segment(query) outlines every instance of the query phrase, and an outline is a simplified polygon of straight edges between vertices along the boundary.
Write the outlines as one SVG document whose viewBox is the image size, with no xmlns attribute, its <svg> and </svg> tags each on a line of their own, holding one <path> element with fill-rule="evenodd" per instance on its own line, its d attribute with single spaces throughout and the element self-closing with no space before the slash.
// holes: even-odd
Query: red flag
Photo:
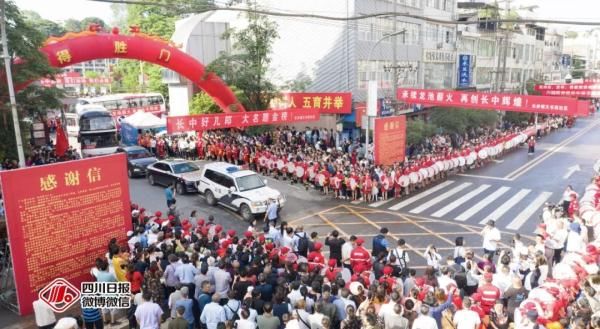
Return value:
<svg viewBox="0 0 600 329">
<path fill-rule="evenodd" d="M 56 152 L 57 156 L 64 156 L 65 153 L 69 146 L 68 138 L 67 137 L 60 122 L 57 122 L 56 137 Z"/>
</svg>

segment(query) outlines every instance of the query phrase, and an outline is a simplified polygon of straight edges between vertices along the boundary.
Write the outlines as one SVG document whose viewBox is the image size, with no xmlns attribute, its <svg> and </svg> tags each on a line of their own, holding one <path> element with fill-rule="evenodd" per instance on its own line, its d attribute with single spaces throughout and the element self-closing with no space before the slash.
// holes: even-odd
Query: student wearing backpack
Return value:
<svg viewBox="0 0 600 329">
<path fill-rule="evenodd" d="M 309 249 L 309 239 L 307 234 L 303 230 L 303 226 L 298 226 L 300 227 L 297 227 L 293 237 L 294 247 L 294 252 L 299 256 L 307 257 Z"/>
<path fill-rule="evenodd" d="M 406 278 L 408 275 L 408 268 L 409 270 L 408 264 L 410 260 L 408 253 L 406 249 L 406 243 L 404 239 L 399 239 L 397 243 L 397 247 L 391 250 L 388 256 L 388 261 L 392 262 L 391 261 L 391 257 L 394 256 L 395 260 L 391 265 L 399 269 L 400 275 L 402 278 Z"/>
<path fill-rule="evenodd" d="M 372 245 L 373 243 L 372 251 L 372 256 L 377 257 L 381 254 L 379 253 L 384 253 L 384 257 L 387 257 L 388 253 L 389 245 L 386 239 L 386 235 L 388 234 L 389 230 L 385 227 L 384 227 L 380 229 L 380 234 L 379 234 L 373 238 Z"/>
</svg>

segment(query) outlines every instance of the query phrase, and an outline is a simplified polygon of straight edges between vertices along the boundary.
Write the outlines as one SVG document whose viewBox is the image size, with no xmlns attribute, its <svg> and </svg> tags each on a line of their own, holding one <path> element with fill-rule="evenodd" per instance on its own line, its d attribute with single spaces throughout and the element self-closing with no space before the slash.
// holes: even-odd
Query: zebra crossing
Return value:
<svg viewBox="0 0 600 329">
<path fill-rule="evenodd" d="M 370 204 L 370 208 L 389 210 L 450 221 L 454 221 L 473 225 L 484 224 L 491 219 L 495 220 L 498 228 L 516 231 L 523 230 L 533 230 L 537 224 L 537 219 L 545 203 L 551 200 L 553 193 L 545 191 L 534 191 L 524 188 L 487 184 L 477 184 L 470 182 L 448 180 L 415 195 L 410 196 L 402 201 L 392 200 L 378 201 Z"/>
</svg>

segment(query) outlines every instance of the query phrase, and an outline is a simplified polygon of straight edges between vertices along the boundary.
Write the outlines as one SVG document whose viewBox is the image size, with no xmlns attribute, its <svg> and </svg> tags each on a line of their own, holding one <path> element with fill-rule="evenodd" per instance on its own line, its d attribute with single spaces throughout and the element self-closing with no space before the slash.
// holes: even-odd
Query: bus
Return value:
<svg viewBox="0 0 600 329">
<path fill-rule="evenodd" d="M 81 98 L 77 100 L 76 110 L 82 106 L 92 104 L 100 105 L 107 109 L 113 117 L 120 118 L 129 116 L 140 110 L 152 113 L 160 117 L 166 113 L 166 109 L 164 97 L 159 93 L 142 93 L 138 94 L 128 93 L 121 93 L 89 98 Z"/>
<path fill-rule="evenodd" d="M 117 126 L 115 120 L 109 111 L 103 107 L 98 105 L 85 105 L 80 107 L 77 113 L 79 130 L 78 137 L 80 144 L 81 154 L 83 158 L 112 154 L 115 153 L 119 143 L 118 139 Z"/>
</svg>

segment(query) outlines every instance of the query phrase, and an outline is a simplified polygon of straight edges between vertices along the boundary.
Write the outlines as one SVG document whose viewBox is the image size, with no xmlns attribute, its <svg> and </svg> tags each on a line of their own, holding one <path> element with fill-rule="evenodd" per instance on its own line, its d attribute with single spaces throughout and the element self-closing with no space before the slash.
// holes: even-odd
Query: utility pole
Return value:
<svg viewBox="0 0 600 329">
<path fill-rule="evenodd" d="M 10 101 L 11 105 L 11 112 L 15 134 L 16 142 L 20 168 L 25 166 L 25 160 L 22 140 L 15 95 L 12 76 L 11 65 L 11 58 L 8 51 L 8 43 L 6 29 L 6 11 L 5 0 L 0 0 L 0 9 L 2 16 L 0 19 L 0 26 L 3 52 L 2 56 L 4 59 L 5 68 Z"/>
<path fill-rule="evenodd" d="M 397 58 L 397 35 L 394 35 L 392 41 L 393 52 L 392 69 L 392 82 L 393 80 L 392 87 L 392 98 L 394 101 L 394 112 L 396 111 L 396 107 L 397 99 L 396 94 L 398 87 L 398 74 L 397 69 L 398 71 Z M 394 15 L 393 20 L 393 31 L 396 32 L 397 28 L 397 17 L 398 16 Z M 395 15 L 397 12 L 397 1 L 393 1 L 393 11 Z M 403 45 L 406 46 L 406 44 Z"/>
<path fill-rule="evenodd" d="M 501 77 L 500 92 L 505 92 L 506 76 L 506 71 L 507 61 L 509 50 L 509 42 L 510 32 L 508 28 L 508 22 L 505 27 L 504 40 L 503 38 L 504 43 L 503 47 L 504 49 L 504 55 L 502 59 Z M 506 16 L 508 17 L 510 10 L 510 6 L 511 0 L 506 0 L 505 5 Z"/>
</svg>

